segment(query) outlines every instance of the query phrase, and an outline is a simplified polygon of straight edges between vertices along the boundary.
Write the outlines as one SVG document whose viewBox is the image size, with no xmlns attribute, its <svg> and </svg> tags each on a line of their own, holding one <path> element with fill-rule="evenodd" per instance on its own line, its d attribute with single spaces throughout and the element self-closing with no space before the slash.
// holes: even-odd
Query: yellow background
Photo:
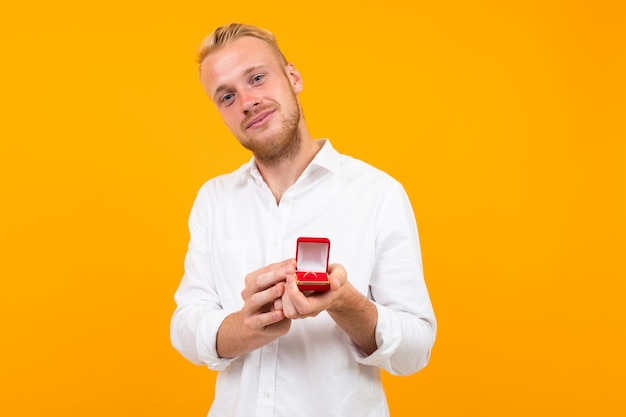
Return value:
<svg viewBox="0 0 626 417">
<path fill-rule="evenodd" d="M 250 158 L 223 126 L 197 79 L 194 56 L 201 39 L 217 25 L 237 20 L 273 29 L 286 54 L 304 76 L 303 104 L 313 135 L 330 137 L 336 148 L 386 170 L 406 185 L 419 223 L 427 281 L 439 322 L 439 332 L 430 366 L 407 378 L 384 376 L 393 416 L 614 416 L 626 414 L 625 280 L 626 276 L 626 9 L 623 1 L 475 1 L 459 2 L 357 1 L 271 2 L 27 1 L 4 4 L 0 13 L 0 315 L 0 416 L 204 416 L 211 401 L 215 374 L 185 361 L 170 345 L 168 327 L 187 243 L 186 219 L 197 189 L 208 178 L 234 169 Z"/>
</svg>

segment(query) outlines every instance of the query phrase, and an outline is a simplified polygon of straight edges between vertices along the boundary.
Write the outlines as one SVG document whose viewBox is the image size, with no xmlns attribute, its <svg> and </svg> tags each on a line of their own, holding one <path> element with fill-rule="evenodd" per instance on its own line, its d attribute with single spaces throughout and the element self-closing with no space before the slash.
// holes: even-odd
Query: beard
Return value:
<svg viewBox="0 0 626 417">
<path fill-rule="evenodd" d="M 281 162 L 292 158 L 297 154 L 301 146 L 302 138 L 299 130 L 299 126 L 301 115 L 301 110 L 294 95 L 293 100 L 287 107 L 292 110 L 284 115 L 284 119 L 277 131 L 266 137 L 253 138 L 244 134 L 238 137 L 239 141 L 244 147 L 252 152 L 256 160 L 267 166 L 276 166 Z M 247 118 L 242 125 L 242 129 L 248 121 L 256 115 L 267 110 L 275 109 L 276 113 L 280 114 L 281 106 L 277 103 L 273 103 L 257 110 Z M 264 132 L 255 132 L 261 137 Z"/>
</svg>

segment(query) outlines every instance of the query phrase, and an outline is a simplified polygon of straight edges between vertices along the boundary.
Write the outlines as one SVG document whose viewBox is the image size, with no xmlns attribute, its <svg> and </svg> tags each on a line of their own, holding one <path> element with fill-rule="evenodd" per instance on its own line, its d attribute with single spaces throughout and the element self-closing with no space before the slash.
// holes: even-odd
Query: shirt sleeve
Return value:
<svg viewBox="0 0 626 417">
<path fill-rule="evenodd" d="M 403 188 L 399 185 L 385 201 L 378 216 L 378 238 L 376 244 L 376 258 L 370 282 L 370 297 L 376 306 L 378 313 L 376 332 L 377 350 L 369 356 L 364 356 L 353 348 L 353 353 L 359 363 L 379 367 L 395 375 L 409 375 L 425 367 L 429 360 L 436 333 L 436 320 L 424 279 L 420 245 L 416 222 L 410 202 Z"/>
<path fill-rule="evenodd" d="M 184 275 L 174 297 L 177 305 L 171 321 L 170 334 L 172 345 L 187 359 L 193 363 L 199 365 L 204 364 L 215 370 L 223 370 L 235 359 L 223 359 L 218 356 L 216 347 L 217 333 L 223 321 L 230 312 L 223 309 L 216 290 L 214 268 L 211 254 L 212 250 L 209 232 L 209 223 L 208 194 L 201 189 L 192 208 L 189 218 L 190 239 L 184 265 L 185 271 Z"/>
</svg>

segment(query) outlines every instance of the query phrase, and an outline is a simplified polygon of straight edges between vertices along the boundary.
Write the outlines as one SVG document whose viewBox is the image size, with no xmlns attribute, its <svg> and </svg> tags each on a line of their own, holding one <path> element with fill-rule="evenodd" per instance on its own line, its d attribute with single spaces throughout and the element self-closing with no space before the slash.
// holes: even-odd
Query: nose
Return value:
<svg viewBox="0 0 626 417">
<path fill-rule="evenodd" d="M 240 96 L 243 108 L 243 112 L 244 114 L 248 114 L 249 112 L 254 110 L 254 108 L 260 104 L 260 100 L 257 95 L 254 94 L 250 92 L 246 93 L 241 93 Z"/>
</svg>

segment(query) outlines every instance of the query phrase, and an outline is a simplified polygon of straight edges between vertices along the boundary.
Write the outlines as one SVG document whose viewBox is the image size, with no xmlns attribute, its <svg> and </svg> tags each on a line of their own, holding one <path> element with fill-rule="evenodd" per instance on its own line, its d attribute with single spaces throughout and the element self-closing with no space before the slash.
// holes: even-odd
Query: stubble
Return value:
<svg viewBox="0 0 626 417">
<path fill-rule="evenodd" d="M 247 138 L 240 140 L 241 144 L 247 149 L 251 151 L 258 162 L 269 167 L 276 166 L 285 161 L 294 158 L 299 152 L 302 142 L 302 136 L 299 130 L 299 125 L 301 114 L 297 101 L 294 96 L 294 103 L 292 112 L 286 115 L 281 127 L 273 136 L 261 139 Z M 259 109 L 256 113 L 257 114 L 267 109 Z M 276 104 L 278 112 L 280 110 L 280 106 Z"/>
</svg>

